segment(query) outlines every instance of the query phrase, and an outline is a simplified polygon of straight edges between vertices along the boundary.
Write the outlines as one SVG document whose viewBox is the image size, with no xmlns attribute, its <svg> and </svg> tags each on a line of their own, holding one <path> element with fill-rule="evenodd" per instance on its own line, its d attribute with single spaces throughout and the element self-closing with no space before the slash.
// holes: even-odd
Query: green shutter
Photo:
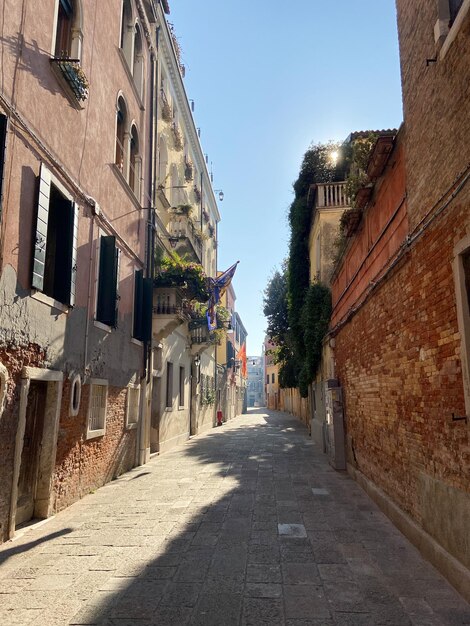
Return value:
<svg viewBox="0 0 470 626">
<path fill-rule="evenodd" d="M 97 321 L 115 328 L 117 320 L 117 300 L 118 296 L 117 291 L 118 264 L 119 256 L 114 236 L 102 236 L 100 244 L 99 276 L 98 285 L 97 311 L 96 316 Z"/>
<path fill-rule="evenodd" d="M 143 270 L 137 270 L 135 274 L 134 307 L 134 321 L 133 336 L 137 339 L 145 342 L 151 340 L 152 326 L 153 289 L 153 280 L 150 278 L 143 278 Z"/>
<path fill-rule="evenodd" d="M 77 268 L 77 259 L 78 237 L 78 218 L 79 212 L 77 203 L 72 203 L 73 226 L 72 229 L 72 244 L 71 267 L 71 277 L 70 290 L 69 303 L 72 307 L 75 303 L 76 284 Z"/>
<path fill-rule="evenodd" d="M 134 296 L 134 309 L 133 332 L 133 337 L 139 340 L 142 340 L 142 315 L 143 293 L 143 270 L 137 270 L 135 273 Z"/>
<path fill-rule="evenodd" d="M 152 334 L 153 287 L 153 278 L 145 278 L 143 282 L 143 295 L 142 318 L 142 341 L 150 341 Z"/>
<path fill-rule="evenodd" d="M 33 237 L 32 287 L 37 289 L 43 292 L 44 286 L 44 274 L 47 240 L 47 234 L 49 213 L 51 182 L 51 173 L 43 163 L 41 166 L 39 180 L 39 192 L 37 209 L 36 226 Z"/>
<path fill-rule="evenodd" d="M 4 175 L 5 157 L 7 137 L 8 123 L 8 118 L 4 115 L 0 113 L 0 222 L 1 222 L 3 202 L 3 189 Z"/>
</svg>

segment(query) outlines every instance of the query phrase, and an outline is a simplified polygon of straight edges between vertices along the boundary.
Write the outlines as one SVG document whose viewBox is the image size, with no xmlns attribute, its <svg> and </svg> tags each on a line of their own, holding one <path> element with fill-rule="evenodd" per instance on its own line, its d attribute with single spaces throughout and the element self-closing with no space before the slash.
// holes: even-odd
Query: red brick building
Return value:
<svg viewBox="0 0 470 626">
<path fill-rule="evenodd" d="M 404 122 L 382 171 L 375 174 L 373 194 L 363 213 L 361 225 L 350 242 L 333 281 L 333 314 L 331 334 L 334 338 L 337 377 L 343 388 L 349 469 L 394 520 L 468 599 L 470 595 L 470 393 L 469 370 L 470 348 L 470 168 L 469 156 L 470 132 L 470 2 L 397 0 L 404 111 Z"/>
</svg>

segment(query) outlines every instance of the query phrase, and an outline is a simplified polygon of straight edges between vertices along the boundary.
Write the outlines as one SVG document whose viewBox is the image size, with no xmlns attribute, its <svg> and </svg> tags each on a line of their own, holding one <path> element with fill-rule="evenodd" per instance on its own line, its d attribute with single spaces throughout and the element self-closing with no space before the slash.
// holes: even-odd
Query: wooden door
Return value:
<svg viewBox="0 0 470 626">
<path fill-rule="evenodd" d="M 16 519 L 16 525 L 26 522 L 34 517 L 34 507 L 39 469 L 40 455 L 43 435 L 47 389 L 47 382 L 31 380 L 27 403 L 25 429 L 18 485 L 18 493 Z"/>
</svg>

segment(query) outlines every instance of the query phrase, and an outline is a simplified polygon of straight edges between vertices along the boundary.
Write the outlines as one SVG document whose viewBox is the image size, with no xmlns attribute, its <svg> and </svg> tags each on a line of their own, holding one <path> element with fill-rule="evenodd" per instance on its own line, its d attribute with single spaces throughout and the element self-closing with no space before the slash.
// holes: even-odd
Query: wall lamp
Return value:
<svg viewBox="0 0 470 626">
<path fill-rule="evenodd" d="M 214 192 L 214 193 L 218 193 L 219 201 L 223 201 L 224 197 L 224 193 L 223 191 L 219 189 L 215 189 Z"/>
</svg>

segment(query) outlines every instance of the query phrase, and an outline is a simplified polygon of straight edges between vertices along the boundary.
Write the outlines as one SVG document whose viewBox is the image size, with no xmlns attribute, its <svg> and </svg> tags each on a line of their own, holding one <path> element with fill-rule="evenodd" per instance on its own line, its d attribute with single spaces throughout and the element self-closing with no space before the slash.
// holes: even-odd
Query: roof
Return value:
<svg viewBox="0 0 470 626">
<path fill-rule="evenodd" d="M 388 129 L 374 130 L 370 129 L 372 130 L 354 131 L 346 138 L 345 143 L 349 143 L 357 139 L 365 138 L 373 134 L 380 136 L 385 135 L 396 135 L 398 129 Z"/>
</svg>

